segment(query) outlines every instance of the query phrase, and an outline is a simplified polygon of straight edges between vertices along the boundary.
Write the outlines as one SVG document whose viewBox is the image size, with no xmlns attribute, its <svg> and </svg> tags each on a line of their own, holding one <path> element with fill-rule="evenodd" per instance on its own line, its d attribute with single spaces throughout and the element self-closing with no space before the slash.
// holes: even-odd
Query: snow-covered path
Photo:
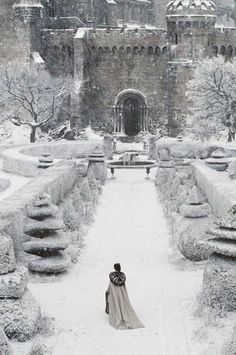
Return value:
<svg viewBox="0 0 236 355">
<path fill-rule="evenodd" d="M 145 179 L 145 174 L 143 170 L 121 170 L 116 173 L 116 180 L 110 180 L 104 188 L 100 205 L 93 224 L 85 240 L 86 246 L 83 250 L 79 264 L 74 265 L 70 273 L 62 280 L 50 283 L 31 284 L 30 288 L 42 306 L 43 310 L 46 314 L 55 318 L 56 335 L 49 343 L 54 355 L 171 355 L 186 355 L 193 354 L 190 347 L 189 335 L 192 329 L 190 309 L 200 286 L 201 280 L 200 272 L 180 271 L 168 261 L 168 232 L 166 224 L 153 182 Z M 108 274 L 112 270 L 114 262 L 120 262 L 127 277 L 127 286 L 131 302 L 140 319 L 145 325 L 145 329 L 131 330 L 116 330 L 110 327 L 104 309 L 105 305 L 104 294 L 108 284 Z"/>
</svg>

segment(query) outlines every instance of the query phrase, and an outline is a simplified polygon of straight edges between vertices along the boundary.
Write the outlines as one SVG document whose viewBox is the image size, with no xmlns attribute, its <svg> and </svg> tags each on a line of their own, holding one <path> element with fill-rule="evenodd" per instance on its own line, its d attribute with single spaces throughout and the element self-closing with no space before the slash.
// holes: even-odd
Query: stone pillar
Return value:
<svg viewBox="0 0 236 355">
<path fill-rule="evenodd" d="M 156 159 L 156 136 L 154 135 L 150 135 L 149 138 L 149 154 L 148 158 L 151 159 L 157 160 Z"/>
<path fill-rule="evenodd" d="M 100 183 L 104 185 L 106 181 L 107 175 L 107 166 L 104 153 L 98 148 L 96 148 L 96 150 L 89 155 L 88 162 L 89 160 L 88 171 L 91 169 L 92 169 L 95 176 L 96 180 L 100 181 Z"/>
<path fill-rule="evenodd" d="M 111 159 L 112 161 L 113 157 L 113 137 L 109 134 L 105 134 L 103 140 L 103 150 L 107 159 Z"/>
</svg>

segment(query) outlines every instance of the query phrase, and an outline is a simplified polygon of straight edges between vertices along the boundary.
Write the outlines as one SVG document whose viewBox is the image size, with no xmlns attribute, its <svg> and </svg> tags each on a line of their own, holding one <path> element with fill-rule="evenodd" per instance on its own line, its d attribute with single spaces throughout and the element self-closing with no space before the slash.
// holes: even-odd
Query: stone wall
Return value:
<svg viewBox="0 0 236 355">
<path fill-rule="evenodd" d="M 191 164 L 192 168 L 193 176 L 200 190 L 206 195 L 215 216 L 221 216 L 227 212 L 232 206 L 236 204 L 236 198 L 235 181 L 229 179 L 228 172 L 220 172 L 216 171 L 209 167 L 203 162 L 198 161 Z"/>
<path fill-rule="evenodd" d="M 166 119 L 166 108 L 168 103 L 167 88 L 167 76 L 168 54 L 166 43 L 166 36 L 164 30 L 141 30 L 109 30 L 89 30 L 84 34 L 84 38 L 75 38 L 75 71 L 81 71 L 81 58 L 83 58 L 83 85 L 80 92 L 82 104 L 74 107 L 74 116 L 81 117 L 82 123 L 87 124 L 89 120 L 92 124 L 111 120 L 113 107 L 116 96 L 122 91 L 126 89 L 130 89 L 139 90 L 146 98 L 148 103 L 150 120 L 154 120 L 161 121 Z M 78 76 L 77 83 L 82 80 L 81 76 Z"/>
<path fill-rule="evenodd" d="M 73 74 L 74 70 L 74 51 L 73 40 L 75 33 L 74 29 L 59 29 L 55 30 L 42 30 L 42 47 L 41 54 L 46 63 L 47 67 L 52 74 L 58 75 Z"/>
<path fill-rule="evenodd" d="M 2 169 L 5 171 L 20 175 L 31 177 L 37 176 L 41 175 L 42 171 L 41 169 L 38 169 L 39 160 L 39 156 L 44 153 L 49 153 L 53 159 L 78 159 L 85 158 L 97 147 L 102 148 L 102 141 L 80 141 L 82 142 L 60 143 L 36 144 L 17 147 L 12 149 L 4 150 L 1 155 L 2 161 Z M 55 160 L 54 163 L 58 162 L 58 160 Z"/>
</svg>

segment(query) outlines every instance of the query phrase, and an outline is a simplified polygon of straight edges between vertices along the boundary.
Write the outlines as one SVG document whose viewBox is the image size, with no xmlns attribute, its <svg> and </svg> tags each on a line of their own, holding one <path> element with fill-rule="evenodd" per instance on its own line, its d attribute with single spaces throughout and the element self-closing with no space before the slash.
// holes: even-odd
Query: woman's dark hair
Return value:
<svg viewBox="0 0 236 355">
<path fill-rule="evenodd" d="M 119 263 L 115 263 L 117 264 L 114 264 L 114 269 L 118 272 L 122 271 L 121 270 L 121 267 Z"/>
</svg>

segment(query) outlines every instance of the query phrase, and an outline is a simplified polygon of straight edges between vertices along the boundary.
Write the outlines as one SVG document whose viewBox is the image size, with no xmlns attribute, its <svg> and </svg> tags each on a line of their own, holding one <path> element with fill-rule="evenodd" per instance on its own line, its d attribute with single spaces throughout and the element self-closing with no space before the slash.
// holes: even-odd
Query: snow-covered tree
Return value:
<svg viewBox="0 0 236 355">
<path fill-rule="evenodd" d="M 33 65 L 11 63 L 0 66 L 0 111 L 3 118 L 10 118 L 15 125 L 27 125 L 31 128 L 30 138 L 30 142 L 35 142 L 36 138 L 36 132 L 37 128 L 46 125 L 48 121 L 54 119 L 60 110 L 66 97 L 70 96 L 71 86 L 71 82 L 70 78 L 54 78 L 43 68 Z"/>
<path fill-rule="evenodd" d="M 236 62 L 225 61 L 225 60 L 222 56 L 211 59 L 207 59 L 202 62 L 196 67 L 193 78 L 188 84 L 188 97 L 191 104 L 191 108 L 192 114 L 190 123 L 193 128 L 195 134 L 207 138 L 219 131 L 227 127 L 231 130 L 235 130 L 236 126 Z"/>
</svg>

